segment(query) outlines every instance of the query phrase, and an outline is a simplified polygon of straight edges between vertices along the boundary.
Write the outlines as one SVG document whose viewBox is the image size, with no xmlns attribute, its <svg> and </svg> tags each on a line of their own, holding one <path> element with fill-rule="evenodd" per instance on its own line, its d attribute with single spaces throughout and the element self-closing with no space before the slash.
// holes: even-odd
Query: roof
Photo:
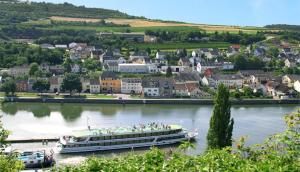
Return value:
<svg viewBox="0 0 300 172">
<path fill-rule="evenodd" d="M 101 76 L 101 79 L 111 78 L 114 79 L 118 79 L 118 77 L 116 73 L 114 72 L 108 71 L 104 71 Z"/>
<path fill-rule="evenodd" d="M 285 84 L 280 84 L 275 86 L 275 90 L 280 91 L 284 93 L 288 92 L 289 90 L 288 86 L 284 85 Z"/>
<path fill-rule="evenodd" d="M 201 50 L 199 51 L 205 52 L 209 52 L 209 49 L 207 48 L 202 48 L 198 50 Z"/>
<path fill-rule="evenodd" d="M 216 66 L 214 67 L 218 66 L 222 66 L 221 65 L 220 63 L 217 63 L 209 61 L 203 61 L 199 63 L 202 65 L 200 66 Z"/>
<path fill-rule="evenodd" d="M 183 84 L 174 84 L 174 89 L 177 90 L 188 90 L 188 88 L 187 88 L 185 83 L 181 83 Z"/>
<path fill-rule="evenodd" d="M 159 82 L 160 84 L 159 79 L 158 77 L 145 77 L 147 78 L 143 78 L 142 81 L 142 85 L 143 87 L 154 88 L 159 88 Z"/>
<path fill-rule="evenodd" d="M 91 79 L 90 81 L 90 85 L 100 85 L 100 81 L 97 79 Z"/>
<path fill-rule="evenodd" d="M 179 75 L 175 77 L 175 81 L 183 82 L 190 81 L 200 81 L 201 79 L 198 73 L 196 72 L 182 72 L 184 73 L 179 73 Z"/>
<path fill-rule="evenodd" d="M 300 80 L 300 75 L 287 75 L 291 80 L 296 81 L 296 80 Z"/>
<path fill-rule="evenodd" d="M 236 49 L 240 49 L 240 45 L 236 44 L 235 45 L 231 45 L 230 48 Z"/>
<path fill-rule="evenodd" d="M 114 66 L 118 66 L 118 62 L 114 61 L 113 61 L 106 62 L 107 65 L 111 67 Z"/>
<path fill-rule="evenodd" d="M 216 56 L 220 55 L 219 54 L 219 51 L 218 50 L 217 50 L 210 51 L 210 54 Z"/>
<path fill-rule="evenodd" d="M 28 84 L 28 81 L 24 80 L 18 80 L 17 79 L 16 84 Z"/>
<path fill-rule="evenodd" d="M 167 55 L 168 53 L 169 52 L 160 51 L 156 53 L 158 54 L 156 55 Z"/>
<path fill-rule="evenodd" d="M 72 136 L 77 137 L 99 136 L 112 135 L 121 135 L 135 133 L 148 133 L 162 131 L 177 130 L 182 129 L 182 126 L 178 125 L 164 125 L 152 123 L 152 124 L 134 126 L 130 127 L 125 127 L 105 128 L 97 129 L 85 130 L 81 130 L 73 131 Z"/>
<path fill-rule="evenodd" d="M 189 92 L 191 92 L 196 89 L 199 89 L 200 85 L 197 83 L 186 83 L 186 86 Z"/>
<path fill-rule="evenodd" d="M 217 80 L 240 80 L 244 78 L 240 75 L 236 74 L 217 74 L 219 75 L 214 75 L 213 78 Z"/>
<path fill-rule="evenodd" d="M 140 78 L 124 78 L 123 77 L 122 82 L 127 83 L 142 83 L 142 79 Z"/>
<path fill-rule="evenodd" d="M 138 51 L 140 52 L 135 52 L 130 56 L 148 56 L 148 53 L 144 51 Z"/>
<path fill-rule="evenodd" d="M 179 59 L 181 60 L 181 61 L 185 63 L 190 63 L 190 62 L 189 58 L 183 57 Z"/>
<path fill-rule="evenodd" d="M 266 73 L 262 70 L 240 70 L 239 73 L 244 76 L 247 76 L 260 74 L 264 74 Z"/>
</svg>

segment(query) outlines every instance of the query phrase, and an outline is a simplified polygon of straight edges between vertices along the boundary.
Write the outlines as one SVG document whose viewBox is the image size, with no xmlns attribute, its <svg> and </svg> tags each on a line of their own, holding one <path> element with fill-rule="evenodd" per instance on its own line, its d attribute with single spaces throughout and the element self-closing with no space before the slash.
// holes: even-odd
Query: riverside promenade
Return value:
<svg viewBox="0 0 300 172">
<path fill-rule="evenodd" d="M 17 102 L 40 103 L 70 103 L 103 104 L 157 104 L 164 104 L 169 105 L 173 104 L 180 105 L 182 104 L 187 105 L 213 105 L 213 100 L 211 99 L 133 99 L 135 98 L 129 99 L 122 99 L 114 98 L 110 99 L 104 98 L 106 99 L 94 98 L 41 98 L 23 97 L 19 98 L 15 97 L 4 97 L 0 98 L 4 102 Z M 299 104 L 300 106 L 300 99 L 288 99 L 282 100 L 278 99 L 232 99 L 231 102 L 234 105 L 258 105 L 291 104 Z"/>
</svg>

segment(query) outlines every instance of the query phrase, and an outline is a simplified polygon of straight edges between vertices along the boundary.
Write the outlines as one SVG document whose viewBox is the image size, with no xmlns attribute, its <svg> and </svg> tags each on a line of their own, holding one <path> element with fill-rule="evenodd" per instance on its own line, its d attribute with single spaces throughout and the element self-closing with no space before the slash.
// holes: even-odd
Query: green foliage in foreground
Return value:
<svg viewBox="0 0 300 172">
<path fill-rule="evenodd" d="M 295 172 L 300 170 L 300 109 L 299 112 L 288 115 L 285 118 L 287 125 L 287 129 L 284 133 L 277 134 L 269 138 L 262 144 L 249 147 L 245 146 L 245 138 L 240 139 L 233 148 L 215 149 L 209 150 L 201 155 L 195 156 L 189 156 L 178 150 L 173 152 L 164 152 L 156 148 L 152 148 L 151 151 L 141 155 L 131 154 L 124 157 L 118 157 L 110 159 L 93 157 L 87 160 L 83 163 L 76 166 L 66 166 L 52 169 L 53 172 L 74 172 L 81 171 L 85 172 L 108 171 L 113 171 L 117 172 L 122 171 L 134 172 L 143 171 L 212 171 L 236 171 L 240 172 L 249 171 L 284 171 Z"/>
<path fill-rule="evenodd" d="M 2 148 L 3 150 L 6 146 L 6 142 L 5 141 L 7 138 L 9 133 L 7 130 L 3 129 L 1 121 L 1 115 L 0 118 L 0 172 L 11 172 L 20 171 L 24 167 L 23 163 L 17 160 L 15 156 L 16 155 L 11 155 L 7 156 L 2 154 Z"/>
</svg>

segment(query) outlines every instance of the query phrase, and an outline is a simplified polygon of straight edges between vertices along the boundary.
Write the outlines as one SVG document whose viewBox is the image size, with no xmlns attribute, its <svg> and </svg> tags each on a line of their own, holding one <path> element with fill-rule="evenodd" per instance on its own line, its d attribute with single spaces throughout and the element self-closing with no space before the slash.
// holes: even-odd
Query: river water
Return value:
<svg viewBox="0 0 300 172">
<path fill-rule="evenodd" d="M 199 154 L 206 148 L 206 136 L 209 124 L 209 120 L 214 106 L 200 105 L 109 105 L 105 104 L 101 105 L 82 104 L 51 104 L 29 103 L 5 103 L 0 108 L 0 113 L 5 128 L 11 131 L 10 139 L 16 139 L 51 138 L 58 137 L 62 135 L 70 134 L 73 130 L 86 129 L 88 124 L 93 128 L 97 128 L 122 126 L 126 126 L 143 123 L 155 122 L 169 124 L 179 124 L 189 130 L 198 130 L 199 135 L 196 142 L 197 148 L 191 154 Z M 249 106 L 245 105 L 243 106 L 233 106 L 231 110 L 232 115 L 235 121 L 233 135 L 234 139 L 244 136 L 248 136 L 247 144 L 262 143 L 266 137 L 275 133 L 282 132 L 285 128 L 283 116 L 297 109 L 297 105 L 261 105 Z M 13 147 L 21 150 L 50 149 L 55 146 L 55 143 L 50 143 L 46 146 L 38 142 L 33 144 L 14 144 Z M 74 162 L 81 158 L 84 158 L 90 155 L 56 155 L 59 160 L 64 161 L 69 161 Z M 104 154 L 98 153 L 99 156 L 119 155 L 118 151 Z"/>
</svg>

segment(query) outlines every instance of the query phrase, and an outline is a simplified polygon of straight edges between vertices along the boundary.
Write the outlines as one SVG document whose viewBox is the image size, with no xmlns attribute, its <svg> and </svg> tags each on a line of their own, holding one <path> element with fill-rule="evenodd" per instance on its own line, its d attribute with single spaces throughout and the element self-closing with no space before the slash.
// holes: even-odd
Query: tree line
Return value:
<svg viewBox="0 0 300 172">
<path fill-rule="evenodd" d="M 84 6 L 76 6 L 69 3 L 57 4 L 41 2 L 41 3 L 37 2 L 25 3 L 4 3 L 0 2 L 0 24 L 6 25 L 4 24 L 20 23 L 25 21 L 42 19 L 53 16 L 73 17 L 84 18 L 98 18 L 102 19 L 107 18 L 136 18 L 136 17 L 128 15 L 124 13 L 114 10 L 105 9 L 99 8 L 88 8 Z"/>
<path fill-rule="evenodd" d="M 217 31 L 211 34 L 212 33 L 207 33 L 204 31 L 179 31 L 157 30 L 146 30 L 145 33 L 146 35 L 155 36 L 157 37 L 159 41 L 175 41 L 194 42 L 209 41 L 224 42 L 228 42 L 234 44 L 238 44 L 247 45 L 255 43 L 260 41 L 265 40 L 265 38 L 264 33 L 260 32 L 258 32 L 255 34 L 248 34 L 244 33 L 241 31 L 237 34 L 226 32 L 222 32 L 220 33 Z"/>
<path fill-rule="evenodd" d="M 32 46 L 27 44 L 17 43 L 0 43 L 0 67 L 3 68 L 8 68 L 21 65 L 34 63 L 34 62 L 39 64 L 44 63 L 48 63 L 52 65 L 62 64 L 65 51 L 60 49 L 52 49 L 54 50 L 47 49 L 42 49 L 41 47 L 37 46 Z"/>
</svg>

